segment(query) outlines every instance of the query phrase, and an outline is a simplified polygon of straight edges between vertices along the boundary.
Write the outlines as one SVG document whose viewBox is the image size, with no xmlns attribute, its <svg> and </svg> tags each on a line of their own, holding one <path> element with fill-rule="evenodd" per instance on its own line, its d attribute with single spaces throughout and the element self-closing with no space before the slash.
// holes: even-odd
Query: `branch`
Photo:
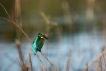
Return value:
<svg viewBox="0 0 106 71">
<path fill-rule="evenodd" d="M 42 64 L 46 70 L 47 71 L 47 68 L 46 67 L 38 55 L 36 53 L 36 55 Z"/>
<path fill-rule="evenodd" d="M 102 57 L 102 53 L 104 53 L 105 55 L 106 51 L 105 49 L 93 62 L 87 67 L 82 70 L 83 71 L 87 70 L 86 69 L 90 67 Z"/>
<path fill-rule="evenodd" d="M 41 52 L 43 51 L 40 52 L 49 63 L 53 66 L 56 71 L 58 71 L 58 70 L 52 62 L 50 62 L 50 60 L 44 55 L 45 54 Z"/>
</svg>

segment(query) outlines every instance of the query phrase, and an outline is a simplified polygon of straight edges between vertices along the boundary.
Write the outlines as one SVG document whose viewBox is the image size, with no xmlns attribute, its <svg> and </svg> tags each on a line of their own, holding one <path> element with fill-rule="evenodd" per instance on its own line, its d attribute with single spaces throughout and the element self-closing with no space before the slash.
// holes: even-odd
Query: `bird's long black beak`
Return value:
<svg viewBox="0 0 106 71">
<path fill-rule="evenodd" d="M 44 38 L 48 40 L 48 39 L 44 34 L 43 36 Z"/>
</svg>

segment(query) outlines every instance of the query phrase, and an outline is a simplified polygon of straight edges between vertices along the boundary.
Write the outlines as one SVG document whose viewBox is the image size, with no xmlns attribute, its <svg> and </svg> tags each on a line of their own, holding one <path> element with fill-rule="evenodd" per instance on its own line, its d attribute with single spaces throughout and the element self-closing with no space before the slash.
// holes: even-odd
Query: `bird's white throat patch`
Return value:
<svg viewBox="0 0 106 71">
<path fill-rule="evenodd" d="M 43 38 L 45 37 L 40 37 Z"/>
</svg>

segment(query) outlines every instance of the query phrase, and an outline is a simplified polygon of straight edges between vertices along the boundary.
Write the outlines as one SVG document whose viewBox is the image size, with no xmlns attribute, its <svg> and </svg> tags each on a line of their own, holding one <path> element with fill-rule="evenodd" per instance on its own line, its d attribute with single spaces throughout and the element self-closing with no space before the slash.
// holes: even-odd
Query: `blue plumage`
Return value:
<svg viewBox="0 0 106 71">
<path fill-rule="evenodd" d="M 48 39 L 45 37 L 45 36 L 40 33 L 39 33 L 37 37 L 34 39 L 33 43 L 32 48 L 34 52 L 34 54 L 35 56 L 38 50 L 40 52 L 44 44 L 44 38 Z"/>
</svg>

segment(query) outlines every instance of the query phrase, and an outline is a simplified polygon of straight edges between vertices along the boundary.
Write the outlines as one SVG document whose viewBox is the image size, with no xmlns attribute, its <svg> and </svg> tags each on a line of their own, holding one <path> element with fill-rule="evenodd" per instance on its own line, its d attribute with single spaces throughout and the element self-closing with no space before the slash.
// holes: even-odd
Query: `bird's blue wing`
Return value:
<svg viewBox="0 0 106 71">
<path fill-rule="evenodd" d="M 37 52 L 37 48 L 35 44 L 35 42 L 32 46 L 33 52 L 34 50 L 34 54 L 35 56 Z"/>
<path fill-rule="evenodd" d="M 32 48 L 34 52 L 35 55 L 37 51 L 41 51 L 42 48 L 44 43 L 44 39 L 43 39 L 36 37 L 33 42 Z"/>
<path fill-rule="evenodd" d="M 33 41 L 33 44 L 37 42 L 38 38 L 37 36 Z"/>
<path fill-rule="evenodd" d="M 35 54 L 36 56 L 37 50 L 36 42 L 38 37 L 36 37 L 33 42 L 32 48 L 34 52 L 34 56 Z"/>
<path fill-rule="evenodd" d="M 40 52 L 43 46 L 44 42 L 44 40 L 40 38 L 39 37 L 39 41 L 38 39 L 36 45 L 38 51 Z"/>
</svg>

